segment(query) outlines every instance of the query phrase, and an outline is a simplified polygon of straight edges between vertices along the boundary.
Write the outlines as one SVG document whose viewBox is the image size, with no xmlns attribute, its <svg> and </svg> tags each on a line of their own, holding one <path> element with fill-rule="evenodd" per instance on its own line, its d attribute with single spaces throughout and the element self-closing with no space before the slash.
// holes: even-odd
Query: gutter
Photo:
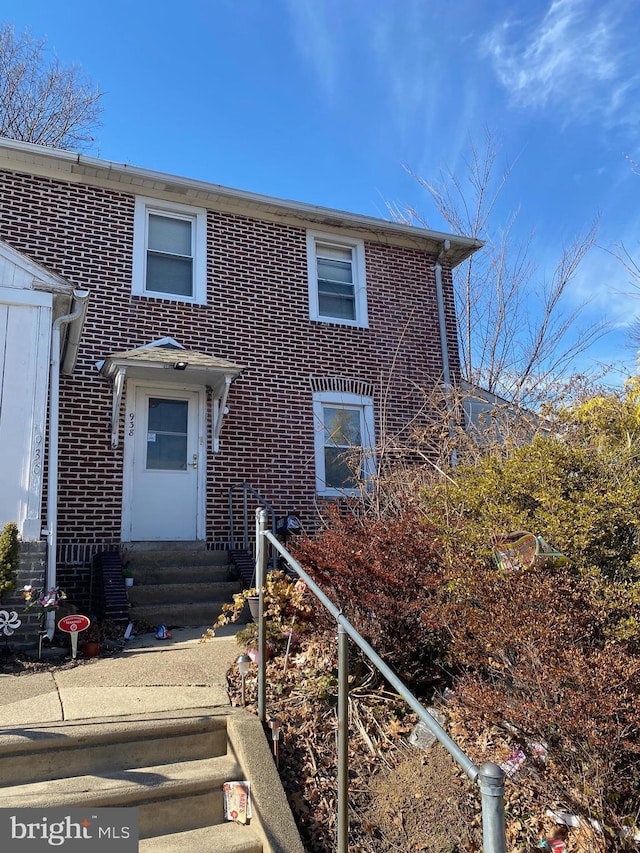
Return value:
<svg viewBox="0 0 640 853">
<path fill-rule="evenodd" d="M 49 430 L 48 453 L 47 504 L 47 528 L 43 533 L 47 538 L 47 557 L 46 590 L 56 587 L 56 574 L 58 486 L 59 412 L 59 384 L 61 369 L 61 355 L 62 327 L 70 324 L 69 335 L 62 370 L 67 375 L 72 372 L 75 363 L 80 335 L 89 297 L 89 291 L 77 289 L 73 293 L 72 311 L 68 314 L 58 317 L 53 323 L 51 336 Z M 46 629 L 48 639 L 52 640 L 55 630 L 55 611 L 49 611 L 47 615 Z"/>
<path fill-rule="evenodd" d="M 227 187 L 217 184 L 93 157 L 87 155 L 14 140 L 0 139 L 0 156 L 31 174 L 39 174 L 38 167 L 47 174 L 73 181 L 84 178 L 88 183 L 105 182 L 123 185 L 128 192 L 206 207 L 219 208 L 234 213 L 263 216 L 269 219 L 288 216 L 299 222 L 319 229 L 328 228 L 349 229 L 369 235 L 366 239 L 382 242 L 401 240 L 400 245 L 408 245 L 432 253 L 443 240 L 450 240 L 449 261 L 454 268 L 484 245 L 480 240 L 349 212 Z"/>
<path fill-rule="evenodd" d="M 68 376 L 72 375 L 76 364 L 78 353 L 80 340 L 88 306 L 89 290 L 75 290 L 73 295 L 74 297 L 74 307 L 70 318 L 63 360 L 60 371 L 62 375 Z M 80 305 L 80 314 L 76 311 L 78 304 Z"/>
</svg>

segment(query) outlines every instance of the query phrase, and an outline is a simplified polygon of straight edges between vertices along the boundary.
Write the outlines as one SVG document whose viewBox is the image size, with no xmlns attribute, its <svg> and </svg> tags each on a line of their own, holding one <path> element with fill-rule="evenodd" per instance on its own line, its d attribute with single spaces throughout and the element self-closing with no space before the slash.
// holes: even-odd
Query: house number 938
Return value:
<svg viewBox="0 0 640 853">
<path fill-rule="evenodd" d="M 128 430 L 128 434 L 130 437 L 134 435 L 135 427 L 135 414 L 132 412 L 128 414 L 129 427 Z"/>
</svg>

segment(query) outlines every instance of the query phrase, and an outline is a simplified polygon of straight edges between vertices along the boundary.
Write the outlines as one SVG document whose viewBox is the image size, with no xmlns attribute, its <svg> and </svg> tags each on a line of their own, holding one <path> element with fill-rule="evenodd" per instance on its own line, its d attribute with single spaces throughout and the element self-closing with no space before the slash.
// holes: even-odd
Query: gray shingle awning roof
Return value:
<svg viewBox="0 0 640 853">
<path fill-rule="evenodd" d="M 187 350 L 177 346 L 165 344 L 112 353 L 98 365 L 101 374 L 113 382 L 113 395 L 111 437 L 112 448 L 118 447 L 119 421 L 122 395 L 125 379 L 136 379 L 155 384 L 205 386 L 211 388 L 213 401 L 212 421 L 213 427 L 212 442 L 214 453 L 218 448 L 218 442 L 226 407 L 230 386 L 244 368 L 230 361 L 193 350 Z"/>
<path fill-rule="evenodd" d="M 147 378 L 155 381 L 168 382 L 180 381 L 211 386 L 218 385 L 217 378 L 221 376 L 224 385 L 224 375 L 231 375 L 234 379 L 244 368 L 230 361 L 193 350 L 187 350 L 175 347 L 154 346 L 114 353 L 107 356 L 101 369 L 102 374 L 111 378 L 119 367 L 127 367 L 127 376 L 134 378 Z M 180 371 L 181 377 L 169 371 Z M 184 368 L 175 366 L 179 364 L 186 364 Z"/>
</svg>

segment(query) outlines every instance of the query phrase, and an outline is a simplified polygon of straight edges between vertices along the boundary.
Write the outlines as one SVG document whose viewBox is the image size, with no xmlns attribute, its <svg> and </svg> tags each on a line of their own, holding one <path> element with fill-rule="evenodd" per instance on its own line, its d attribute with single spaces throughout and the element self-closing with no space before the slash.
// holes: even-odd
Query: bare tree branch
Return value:
<svg viewBox="0 0 640 853">
<path fill-rule="evenodd" d="M 93 133 L 100 124 L 102 92 L 83 76 L 80 69 L 73 65 L 64 68 L 56 57 L 49 63 L 45 55 L 45 40 L 35 39 L 27 32 L 17 36 L 12 26 L 6 23 L 0 26 L 0 136 L 43 145 L 78 150 L 86 149 L 94 140 Z"/>
<path fill-rule="evenodd" d="M 595 242 L 597 222 L 564 249 L 550 278 L 545 280 L 531 256 L 532 235 L 522 239 L 515 235 L 520 210 L 516 210 L 500 228 L 495 225 L 496 207 L 513 169 L 509 166 L 498 171 L 498 145 L 489 132 L 479 147 L 471 140 L 462 178 L 450 170 L 444 170 L 436 183 L 407 170 L 426 192 L 435 209 L 453 232 L 484 241 L 484 249 L 473 255 L 453 272 L 462 376 L 469 382 L 522 405 L 536 405 L 575 365 L 576 360 L 609 329 L 606 321 L 597 322 L 584 329 L 577 327 L 584 304 L 572 308 L 567 306 L 568 289 L 582 261 Z M 388 207 L 394 219 L 427 227 L 429 223 L 413 208 L 393 205 Z"/>
</svg>

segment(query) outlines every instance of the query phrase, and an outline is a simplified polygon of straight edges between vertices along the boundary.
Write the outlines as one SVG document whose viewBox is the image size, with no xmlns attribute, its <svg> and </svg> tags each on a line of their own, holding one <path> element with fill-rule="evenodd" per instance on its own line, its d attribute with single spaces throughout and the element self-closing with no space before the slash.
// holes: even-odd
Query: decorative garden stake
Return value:
<svg viewBox="0 0 640 853">
<path fill-rule="evenodd" d="M 21 591 L 25 604 L 25 610 L 36 610 L 39 615 L 40 628 L 39 631 L 38 658 L 40 659 L 42 654 L 42 643 L 48 632 L 46 628 L 46 621 L 47 613 L 57 610 L 61 602 L 67 598 L 65 592 L 57 587 L 51 588 L 47 590 L 43 587 L 39 588 L 29 584 L 24 586 Z"/>
<path fill-rule="evenodd" d="M 276 767 L 280 768 L 279 744 L 280 732 L 282 725 L 280 718 L 271 718 L 268 723 L 272 733 L 273 751 Z"/>
<path fill-rule="evenodd" d="M 89 618 L 80 614 L 66 616 L 59 620 L 58 625 L 58 629 L 70 635 L 72 654 L 72 659 L 76 660 L 77 656 L 78 636 L 80 632 L 85 630 L 89 627 L 91 623 Z"/>
<path fill-rule="evenodd" d="M 0 632 L 4 634 L 6 637 L 10 636 L 20 627 L 22 623 L 18 616 L 17 612 L 15 611 L 0 610 Z"/>
<path fill-rule="evenodd" d="M 16 611 L 0 610 L 0 633 L 5 635 L 5 646 L 3 650 L 3 655 L 9 656 L 10 652 L 10 648 L 8 644 L 8 637 L 12 635 L 16 629 L 20 627 L 21 623 Z"/>
</svg>

